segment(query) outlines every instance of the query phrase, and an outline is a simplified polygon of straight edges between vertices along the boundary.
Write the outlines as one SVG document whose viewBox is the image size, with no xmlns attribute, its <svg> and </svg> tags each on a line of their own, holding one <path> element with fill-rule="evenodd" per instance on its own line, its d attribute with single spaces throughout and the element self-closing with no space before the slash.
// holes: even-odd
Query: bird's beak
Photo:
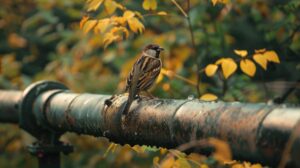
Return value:
<svg viewBox="0 0 300 168">
<path fill-rule="evenodd" d="M 160 51 L 164 51 L 164 48 L 160 47 L 159 48 L 158 50 Z"/>
</svg>

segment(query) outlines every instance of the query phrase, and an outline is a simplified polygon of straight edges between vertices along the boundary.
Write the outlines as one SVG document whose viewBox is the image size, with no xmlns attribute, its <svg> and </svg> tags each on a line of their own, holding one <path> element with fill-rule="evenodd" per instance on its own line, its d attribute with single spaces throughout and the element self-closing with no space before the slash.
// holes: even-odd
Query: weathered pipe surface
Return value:
<svg viewBox="0 0 300 168">
<path fill-rule="evenodd" d="M 122 109 L 127 99 L 127 95 L 117 95 L 109 101 L 105 101 L 111 97 L 107 95 L 83 94 L 77 94 L 66 91 L 46 91 L 37 96 L 33 103 L 34 115 L 38 129 L 45 129 L 57 132 L 63 133 L 67 131 L 98 136 L 104 136 L 115 142 L 120 143 L 151 145 L 173 148 L 196 139 L 201 139 L 212 137 L 227 141 L 231 147 L 234 159 L 240 159 L 275 166 L 279 163 L 284 149 L 294 129 L 299 127 L 300 115 L 300 108 L 294 108 L 281 107 L 273 105 L 256 104 L 213 102 L 204 102 L 197 100 L 189 100 L 151 99 L 143 98 L 139 101 L 134 101 L 127 116 L 122 116 Z M 295 163 L 300 159 L 299 140 L 298 135 L 296 139 L 292 144 L 292 149 L 291 162 Z M 10 109 L 5 106 L 0 106 L 0 113 L 4 113 L 3 107 Z M 0 115 L 0 121 L 4 121 L 3 115 Z M 0 98 L 4 93 L 0 91 Z M 12 105 L 15 103 L 7 103 Z"/>
<path fill-rule="evenodd" d="M 0 122 L 5 123 L 18 123 L 18 110 L 20 101 L 22 97 L 22 92 L 18 91 L 8 91 L 0 90 Z"/>
<path fill-rule="evenodd" d="M 198 100 L 184 100 L 144 99 L 139 102 L 135 101 L 132 105 L 129 113 L 126 117 L 121 115 L 122 108 L 127 99 L 127 95 L 118 95 L 111 100 L 110 107 L 104 104 L 105 100 L 110 96 L 87 94 L 59 93 L 54 95 L 46 102 L 48 93 L 46 92 L 38 97 L 37 101 L 34 105 L 36 110 L 35 113 L 44 113 L 44 119 L 46 122 L 39 123 L 43 126 L 47 125 L 56 131 L 69 131 L 98 136 L 104 136 L 117 143 L 140 144 L 160 146 L 172 148 L 196 139 L 201 139 L 211 137 L 215 137 L 228 142 L 231 146 L 234 158 L 264 163 L 270 165 L 276 165 L 280 161 L 281 155 L 292 131 L 300 119 L 300 112 L 299 108 L 286 108 L 261 104 L 228 103 L 220 102 L 202 102 Z"/>
</svg>

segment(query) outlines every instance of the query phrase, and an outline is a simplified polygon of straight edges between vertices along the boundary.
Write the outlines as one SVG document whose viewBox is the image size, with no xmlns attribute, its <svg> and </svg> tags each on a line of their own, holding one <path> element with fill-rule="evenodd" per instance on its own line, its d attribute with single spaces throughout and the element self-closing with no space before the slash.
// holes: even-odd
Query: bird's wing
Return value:
<svg viewBox="0 0 300 168">
<path fill-rule="evenodd" d="M 145 90 L 149 88 L 154 82 L 159 74 L 161 69 L 161 60 L 152 58 L 146 57 L 145 58 L 142 65 L 141 63 L 141 67 L 139 77 L 139 81 L 138 79 L 137 86 L 138 90 Z M 153 60 L 148 60 L 151 59 Z"/>
</svg>

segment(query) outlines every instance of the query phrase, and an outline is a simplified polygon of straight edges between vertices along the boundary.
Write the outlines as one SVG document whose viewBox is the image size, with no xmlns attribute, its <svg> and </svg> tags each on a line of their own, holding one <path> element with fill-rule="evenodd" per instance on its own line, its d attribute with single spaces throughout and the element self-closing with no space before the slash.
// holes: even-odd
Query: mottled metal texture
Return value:
<svg viewBox="0 0 300 168">
<path fill-rule="evenodd" d="M 64 93 L 60 93 L 55 95 L 47 102 L 48 92 L 46 92 L 37 98 L 37 103 L 34 104 L 35 114 L 41 121 L 38 125 L 42 127 L 46 127 L 54 131 L 59 132 L 71 131 L 84 134 L 96 135 L 97 136 L 102 136 L 103 130 L 101 130 L 103 121 L 103 117 L 101 112 L 104 106 L 104 100 L 110 97 L 103 95 L 84 94 Z M 40 112 L 44 114 L 37 116 Z M 41 112 L 40 109 L 45 109 Z"/>
<path fill-rule="evenodd" d="M 197 100 L 150 99 L 144 97 L 133 102 L 127 116 L 122 115 L 122 111 L 127 100 L 127 95 L 117 95 L 113 97 L 106 95 L 84 94 L 77 94 L 61 89 L 46 90 L 36 95 L 32 103 L 32 112 L 37 132 L 52 132 L 58 135 L 68 131 L 84 134 L 106 137 L 112 141 L 123 144 L 125 143 L 133 145 L 135 144 L 159 146 L 173 148 L 197 139 L 202 139 L 213 137 L 223 140 L 229 143 L 233 154 L 233 159 L 238 159 L 252 161 L 274 166 L 278 164 L 285 149 L 287 144 L 292 146 L 292 151 L 291 162 L 295 163 L 300 160 L 299 141 L 299 134 L 295 134 L 295 128 L 299 128 L 300 114 L 300 108 L 290 108 L 281 106 L 261 104 L 252 104 L 235 102 L 231 103 L 217 102 L 205 102 Z M 290 141 L 291 134 L 295 135 L 294 141 Z M 0 97 L 5 93 L 0 92 Z M 4 111 L 0 107 L 0 112 Z M 289 140 L 292 144 L 288 144 Z"/>
<path fill-rule="evenodd" d="M 264 160 L 269 160 L 270 163 L 277 165 L 278 161 L 282 159 L 282 151 L 291 146 L 291 151 L 285 154 L 288 155 L 291 153 L 291 158 L 290 158 L 293 162 L 290 167 L 300 167 L 300 108 L 290 108 L 282 107 L 280 108 L 276 108 L 268 115 L 264 119 L 261 124 L 261 128 L 257 133 L 257 149 L 260 157 L 258 161 L 264 162 Z"/>
<path fill-rule="evenodd" d="M 256 104 L 213 102 L 202 102 L 198 100 L 175 100 L 153 99 L 142 98 L 142 100 L 134 101 L 127 116 L 122 116 L 122 109 L 127 99 L 127 95 L 119 95 L 114 97 L 111 101 L 110 106 L 104 104 L 105 100 L 110 96 L 87 94 L 59 93 L 52 97 L 47 104 L 44 112 L 46 115 L 46 122 L 41 123 L 41 126 L 46 125 L 50 126 L 54 131 L 69 131 L 98 136 L 104 136 L 115 142 L 120 143 L 151 145 L 173 148 L 196 139 L 201 139 L 211 137 L 216 137 L 229 143 L 235 159 L 241 159 L 273 165 L 278 164 L 281 154 L 290 135 L 300 118 L 300 109 L 285 108 L 273 105 L 260 104 Z M 46 99 L 48 93 L 47 92 L 39 96 L 37 100 Z M 41 102 L 36 104 L 36 110 L 40 107 L 44 107 L 45 103 Z"/>
<path fill-rule="evenodd" d="M 8 91 L 0 90 L 0 122 L 7 123 L 18 123 L 19 119 L 18 121 L 19 112 L 18 111 L 19 107 L 19 103 L 21 100 L 22 96 L 22 92 L 18 91 Z"/>
<path fill-rule="evenodd" d="M 49 90 L 51 94 L 47 93 L 48 94 L 47 101 L 53 95 L 62 91 L 67 90 L 67 87 L 60 83 L 59 83 L 52 81 L 40 81 L 30 85 L 26 88 L 22 94 L 22 100 L 20 101 L 19 108 L 19 126 L 37 138 L 40 139 L 48 132 L 47 136 L 52 136 L 50 132 L 46 129 L 42 129 L 38 127 L 38 123 L 43 122 L 39 116 L 34 115 L 33 111 L 44 111 L 44 105 L 43 107 L 39 107 L 39 109 L 34 109 L 34 103 L 36 103 L 37 97 L 43 93 L 44 93 Z"/>
</svg>

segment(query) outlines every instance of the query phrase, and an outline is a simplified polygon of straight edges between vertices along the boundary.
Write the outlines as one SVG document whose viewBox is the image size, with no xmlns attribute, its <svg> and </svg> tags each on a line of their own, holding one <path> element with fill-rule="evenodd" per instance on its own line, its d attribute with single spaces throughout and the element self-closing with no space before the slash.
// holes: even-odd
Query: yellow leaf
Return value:
<svg viewBox="0 0 300 168">
<path fill-rule="evenodd" d="M 240 67 L 243 72 L 249 76 L 253 77 L 254 76 L 256 71 L 256 67 L 254 63 L 252 63 L 254 62 L 248 59 L 244 59 L 240 61 Z"/>
<path fill-rule="evenodd" d="M 243 57 L 247 56 L 248 53 L 247 50 L 234 50 L 235 54 L 239 55 L 239 56 Z"/>
<path fill-rule="evenodd" d="M 168 150 L 166 148 L 162 148 L 161 146 L 160 150 L 159 150 L 161 155 L 165 154 Z"/>
<path fill-rule="evenodd" d="M 144 29 L 144 25 L 135 17 L 134 17 L 130 19 L 129 18 L 128 23 L 129 27 L 133 32 L 137 33 L 139 33 L 137 32 L 142 33 Z"/>
<path fill-rule="evenodd" d="M 237 66 L 233 59 L 229 58 L 224 58 L 221 63 L 221 65 L 224 77 L 226 78 L 224 79 L 227 79 L 236 71 L 237 67 Z"/>
<path fill-rule="evenodd" d="M 2 64 L 1 71 L 2 75 L 9 78 L 13 78 L 18 76 L 20 72 L 20 68 L 21 66 L 20 62 L 18 62 L 17 63 L 15 54 L 6 54 L 8 55 L 4 55 L 2 56 L 1 54 L 2 59 L 1 60 Z"/>
<path fill-rule="evenodd" d="M 104 44 L 104 48 L 105 48 L 110 44 L 113 42 L 122 40 L 124 37 L 125 35 L 125 38 L 128 38 L 129 34 L 128 30 L 124 27 L 121 26 L 117 27 L 113 27 L 109 32 L 104 34 L 103 42 Z"/>
<path fill-rule="evenodd" d="M 259 164 L 255 164 L 251 165 L 251 168 L 261 168 L 263 167 Z"/>
<path fill-rule="evenodd" d="M 210 93 L 207 93 L 203 95 L 200 97 L 200 100 L 207 101 L 213 101 L 218 99 L 219 98 L 215 95 Z"/>
<path fill-rule="evenodd" d="M 119 3 L 115 2 L 117 7 L 118 8 L 122 10 L 125 10 L 126 8 L 126 7 Z"/>
<path fill-rule="evenodd" d="M 128 32 L 127 28 L 123 27 L 119 27 L 119 31 L 123 33 L 124 36 L 125 34 L 125 38 L 128 38 L 129 34 L 129 30 Z"/>
<path fill-rule="evenodd" d="M 215 148 L 215 151 L 213 155 L 215 159 L 216 159 L 223 162 L 227 162 L 231 160 L 232 160 L 231 150 L 228 144 L 224 141 L 214 138 L 209 138 L 209 140 L 208 140 L 211 145 Z"/>
<path fill-rule="evenodd" d="M 236 163 L 237 163 L 239 162 L 235 160 L 231 160 L 229 161 L 224 161 L 223 163 L 226 165 L 232 165 Z"/>
<path fill-rule="evenodd" d="M 127 19 L 123 16 L 123 17 L 116 16 L 112 16 L 110 19 L 113 25 L 118 25 L 125 26 L 126 24 Z"/>
<path fill-rule="evenodd" d="M 112 150 L 115 145 L 114 143 L 110 143 L 110 144 L 106 150 L 103 156 L 106 157 L 111 150 Z"/>
<path fill-rule="evenodd" d="M 184 63 L 186 59 L 188 59 L 191 54 L 192 50 L 189 46 L 184 45 L 180 45 L 171 50 L 171 55 L 168 62 L 166 62 L 166 67 L 168 67 L 168 69 L 176 71 L 182 68 L 183 64 Z"/>
<path fill-rule="evenodd" d="M 89 17 L 87 16 L 83 16 L 83 17 L 80 22 L 80 28 L 81 30 L 86 22 L 87 20 L 88 22 Z"/>
<path fill-rule="evenodd" d="M 217 3 L 220 3 L 227 4 L 229 0 L 211 0 L 213 4 L 214 7 Z"/>
<path fill-rule="evenodd" d="M 98 21 L 99 20 L 89 20 L 84 24 L 83 28 L 83 32 L 86 33 L 90 32 L 89 31 L 95 27 Z"/>
<path fill-rule="evenodd" d="M 217 65 L 223 64 L 221 63 L 223 62 L 225 58 L 221 58 L 219 59 L 214 63 Z"/>
<path fill-rule="evenodd" d="M 117 41 L 121 39 L 121 36 L 114 34 L 111 32 L 107 33 L 106 33 L 103 40 L 104 45 L 104 49 L 105 48 L 110 44 L 115 41 Z"/>
<path fill-rule="evenodd" d="M 109 15 L 115 12 L 115 11 L 117 7 L 117 3 L 115 1 L 111 0 L 105 0 L 104 4 L 105 10 Z"/>
<path fill-rule="evenodd" d="M 143 5 L 142 5 L 145 10 L 156 10 L 157 6 L 157 4 L 156 0 L 144 0 Z"/>
<path fill-rule="evenodd" d="M 19 151 L 22 147 L 22 145 L 21 140 L 17 139 L 11 142 L 7 145 L 5 146 L 6 148 L 5 152 L 6 151 L 10 153 L 13 153 Z"/>
<path fill-rule="evenodd" d="M 153 158 L 153 163 L 155 166 L 159 164 L 159 157 L 157 156 Z"/>
<path fill-rule="evenodd" d="M 272 50 L 273 51 L 266 51 L 263 55 L 265 56 L 268 61 L 276 63 L 280 63 L 280 62 L 279 58 L 276 52 Z"/>
<path fill-rule="evenodd" d="M 145 148 L 143 146 L 135 145 L 131 148 L 134 150 L 134 151 L 140 154 L 144 153 L 145 152 Z"/>
<path fill-rule="evenodd" d="M 181 168 L 179 167 L 184 168 L 190 168 L 191 166 L 186 158 L 180 158 L 176 160 L 174 166 L 172 167 L 176 167 Z"/>
<path fill-rule="evenodd" d="M 115 34 L 117 33 L 121 36 L 125 35 L 125 38 L 128 38 L 129 34 L 128 30 L 124 27 L 115 27 L 110 31 Z"/>
<path fill-rule="evenodd" d="M 164 83 L 162 86 L 163 90 L 165 91 L 169 91 L 170 89 L 170 84 L 168 83 Z"/>
<path fill-rule="evenodd" d="M 229 0 L 219 0 L 219 3 L 228 4 Z"/>
<path fill-rule="evenodd" d="M 218 68 L 218 66 L 214 64 L 210 64 L 206 66 L 205 70 L 205 74 L 210 77 L 211 76 L 213 76 L 216 72 Z"/>
<path fill-rule="evenodd" d="M 209 168 L 209 166 L 205 164 L 201 164 L 200 168 Z"/>
<path fill-rule="evenodd" d="M 88 12 L 97 10 L 103 2 L 105 0 L 91 0 L 87 1 L 88 6 L 87 10 Z"/>
<path fill-rule="evenodd" d="M 215 6 L 217 4 L 218 0 L 212 0 L 213 5 Z"/>
<path fill-rule="evenodd" d="M 175 161 L 174 157 L 169 157 L 161 163 L 160 168 L 172 168 L 173 164 L 174 166 Z"/>
<path fill-rule="evenodd" d="M 129 74 L 132 69 L 132 66 L 137 59 L 140 55 L 137 55 L 133 57 L 127 61 L 123 64 L 121 70 L 120 69 L 121 74 L 120 72 L 120 76 L 122 79 L 126 79 L 128 74 Z M 121 83 L 123 84 L 120 84 L 122 88 L 125 87 L 125 85 L 124 87 L 125 83 Z M 127 80 L 121 80 L 125 82 Z"/>
<path fill-rule="evenodd" d="M 106 18 L 104 19 L 98 20 L 98 22 L 95 26 L 94 29 L 94 33 L 105 33 L 108 29 L 110 25 L 111 27 L 110 23 L 110 19 Z"/>
<path fill-rule="evenodd" d="M 125 34 L 125 38 L 128 38 L 129 36 L 129 30 L 128 32 L 127 28 L 124 27 L 120 30 Z"/>
<path fill-rule="evenodd" d="M 257 53 L 259 54 L 255 54 L 254 53 L 253 58 L 257 64 L 258 63 L 264 70 L 267 70 L 267 60 L 265 56 L 264 58 L 264 55 Z"/>
<path fill-rule="evenodd" d="M 193 161 L 197 163 L 201 163 L 203 161 L 207 159 L 205 156 L 195 153 L 192 153 L 187 156 L 188 159 Z"/>
<path fill-rule="evenodd" d="M 124 27 L 114 27 L 109 31 L 111 32 L 105 33 L 103 41 L 104 45 L 104 49 L 105 48 L 110 44 L 115 41 L 119 41 L 123 39 L 123 35 L 125 35 L 125 38 L 127 38 L 129 34 L 128 30 Z"/>
<path fill-rule="evenodd" d="M 27 40 L 21 36 L 15 33 L 10 33 L 8 36 L 8 40 L 7 40 L 10 47 L 15 48 L 24 48 L 27 44 Z"/>
<path fill-rule="evenodd" d="M 165 75 L 167 75 L 168 70 L 164 68 L 161 68 L 161 72 L 159 72 Z"/>
<path fill-rule="evenodd" d="M 163 79 L 163 75 L 164 77 L 163 73 L 160 73 L 155 82 L 156 84 L 160 83 Z"/>
<path fill-rule="evenodd" d="M 255 53 L 263 53 L 267 50 L 264 48 L 263 49 L 259 49 L 255 50 Z"/>
<path fill-rule="evenodd" d="M 163 11 L 161 11 L 156 14 L 159 15 L 163 16 L 167 15 L 167 12 Z"/>
<path fill-rule="evenodd" d="M 128 20 L 134 17 L 135 15 L 135 13 L 129 10 L 126 10 L 123 15 L 124 19 Z"/>
<path fill-rule="evenodd" d="M 186 154 L 178 150 L 174 149 L 170 149 L 169 152 L 173 155 L 178 158 L 181 158 L 186 157 Z"/>
<path fill-rule="evenodd" d="M 235 164 L 230 168 L 246 168 L 242 165 L 244 164 L 237 163 L 239 164 Z"/>
<path fill-rule="evenodd" d="M 135 16 L 140 19 L 143 20 L 144 19 L 143 15 L 139 12 L 138 11 L 134 11 Z"/>
</svg>

